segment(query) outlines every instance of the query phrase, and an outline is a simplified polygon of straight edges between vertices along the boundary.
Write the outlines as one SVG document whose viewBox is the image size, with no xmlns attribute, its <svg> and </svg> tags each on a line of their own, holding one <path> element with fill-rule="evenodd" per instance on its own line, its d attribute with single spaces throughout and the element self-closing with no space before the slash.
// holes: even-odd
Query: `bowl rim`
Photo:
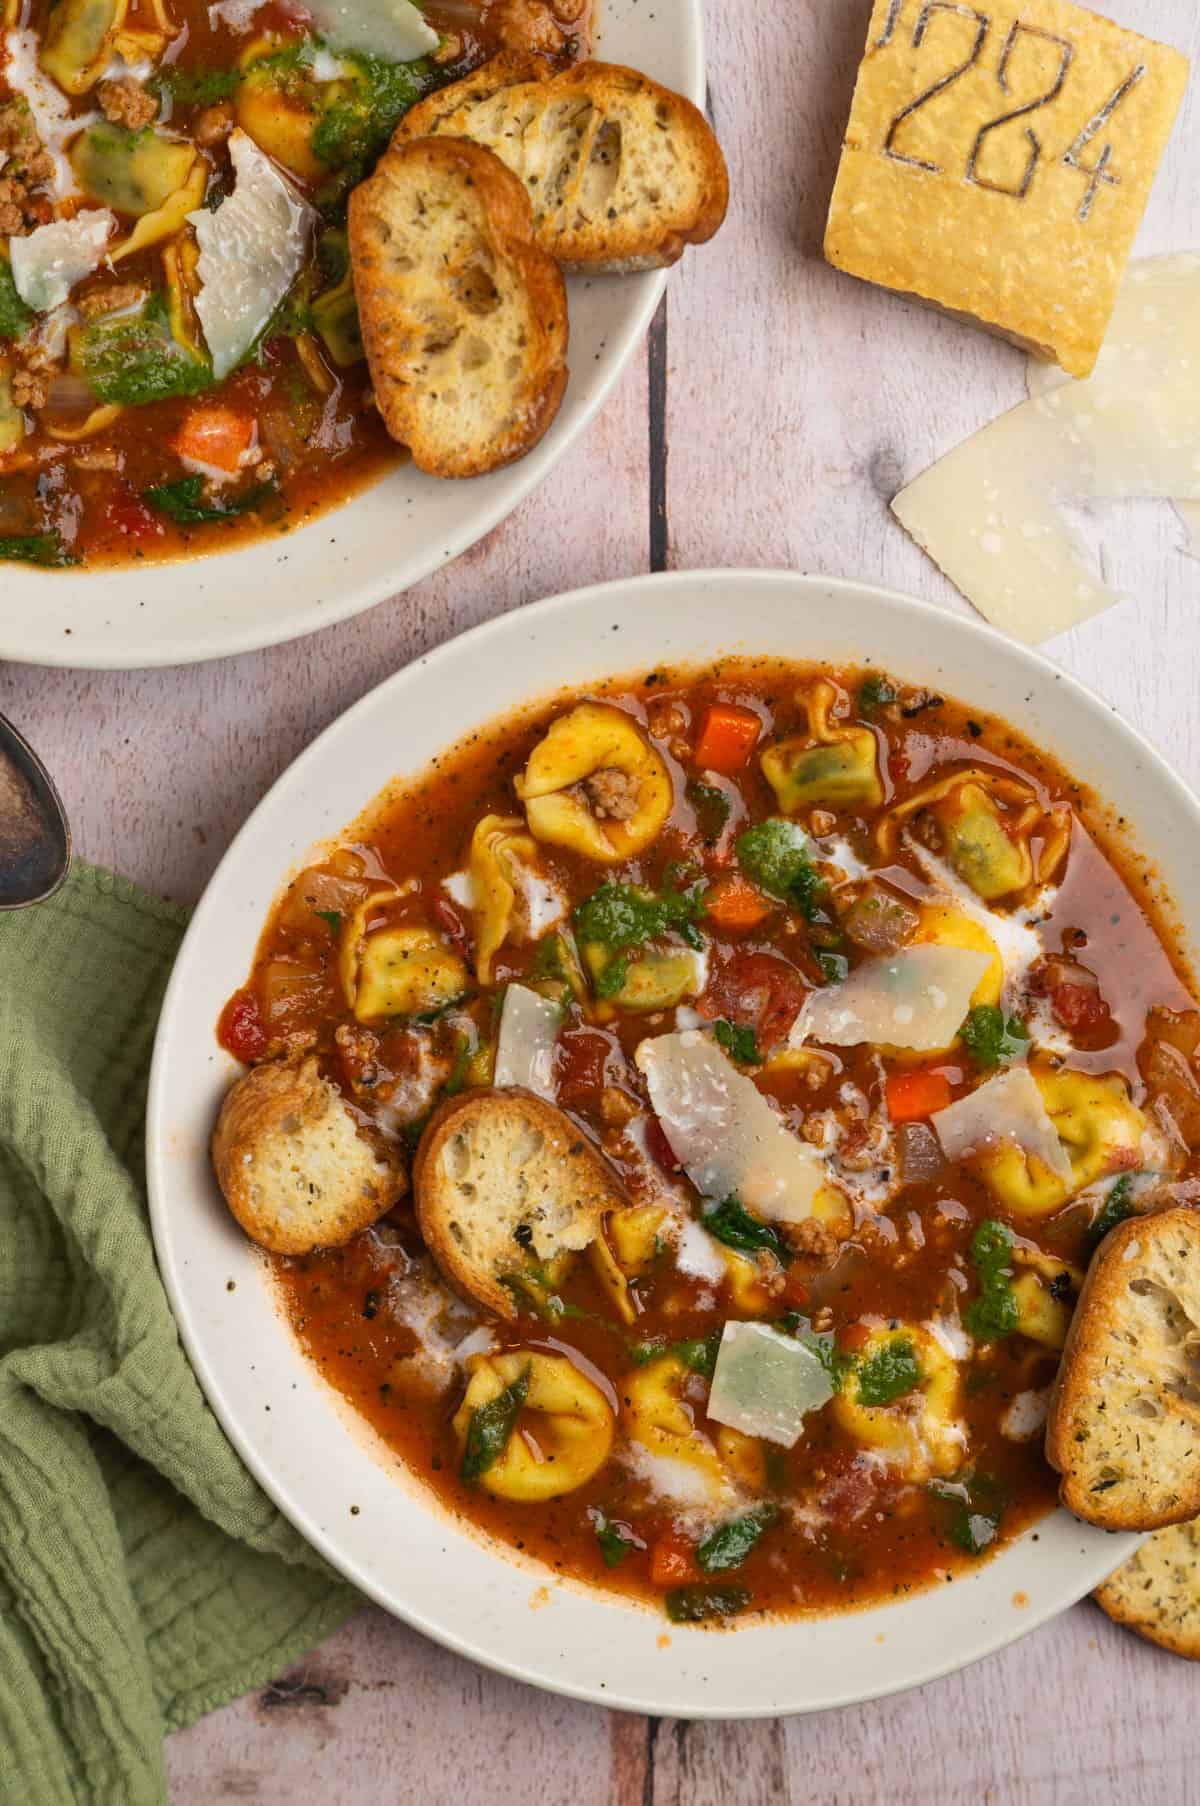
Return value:
<svg viewBox="0 0 1200 1806">
<path fill-rule="evenodd" d="M 254 565 L 274 543 L 269 532 L 236 547 L 173 560 L 54 573 L 13 565 L 27 591 L 18 604 L 0 612 L 0 658 L 12 663 L 81 670 L 139 670 L 184 666 L 263 650 L 320 632 L 400 596 L 470 551 L 521 507 L 570 452 L 624 377 L 663 299 L 672 269 L 666 267 L 617 276 L 579 274 L 567 278 L 569 300 L 573 286 L 619 285 L 628 310 L 605 327 L 594 366 L 576 368 L 560 409 L 543 438 L 524 456 L 480 479 L 441 485 L 476 497 L 460 520 L 430 528 L 411 550 L 388 556 L 385 535 L 376 534 L 384 557 L 376 570 L 326 601 L 318 594 L 263 625 L 244 624 L 242 616 L 211 631 L 189 628 L 179 644 L 168 638 L 160 644 L 132 614 L 119 631 L 109 626 L 81 654 L 77 615 L 109 607 L 100 597 L 106 586 L 129 580 L 170 585 L 172 573 L 185 569 L 211 573 L 210 589 L 226 591 L 264 579 Z M 664 0 L 679 16 L 680 67 L 669 77 L 678 90 L 703 110 L 708 86 L 703 0 Z M 322 536 L 334 521 L 351 536 L 361 523 L 351 523 L 352 512 L 411 465 L 390 467 L 339 505 L 308 520 L 278 544 L 302 558 L 307 534 Z M 38 628 L 38 599 L 48 594 L 47 585 L 56 585 L 56 602 L 66 586 L 77 586 L 77 597 L 67 596 L 77 625 L 68 632 Z M 603 61 L 605 20 L 601 12 L 594 49 Z M 286 585 L 286 570 L 273 579 Z"/>
<path fill-rule="evenodd" d="M 373 688 L 326 728 L 275 782 L 234 838 L 195 912 L 167 987 L 154 1049 L 146 1121 L 147 1165 L 151 1223 L 161 1271 L 184 1347 L 221 1426 L 264 1491 L 310 1542 L 369 1599 L 453 1651 L 514 1679 L 609 1708 L 687 1718 L 745 1718 L 803 1714 L 890 1696 L 961 1670 L 1028 1634 L 1084 1597 L 1140 1546 L 1141 1535 L 1095 1532 L 1060 1510 L 1053 1511 L 978 1569 L 959 1579 L 954 1590 L 965 1600 L 975 1578 L 1005 1566 L 1036 1531 L 1065 1530 L 1085 1544 L 1068 1580 L 1056 1578 L 1050 1596 L 984 1633 L 966 1634 L 965 1647 L 933 1653 L 883 1684 L 851 1684 L 811 1702 L 728 1703 L 665 1690 L 654 1695 L 582 1681 L 450 1628 L 428 1612 L 405 1604 L 369 1571 L 370 1547 L 356 1555 L 280 1483 L 213 1371 L 170 1243 L 165 1113 L 172 1019 L 189 976 L 187 955 L 209 932 L 208 909 L 220 874 L 256 836 L 261 815 L 276 808 L 275 795 L 320 767 L 332 742 L 416 677 L 435 684 L 440 670 L 469 655 L 483 663 L 489 644 L 521 631 L 534 636 L 542 623 L 641 594 L 670 595 L 698 584 L 787 591 L 842 599 L 849 607 L 857 597 L 898 612 L 918 630 L 959 632 L 1059 685 L 1142 757 L 1153 783 L 1195 830 L 1200 829 L 1200 801 L 1171 765 L 1117 709 L 1041 652 L 1018 644 L 984 623 L 876 584 L 780 570 L 722 567 L 706 570 L 643 574 L 559 594 L 481 623 L 426 653 Z M 886 1629 L 887 1614 L 903 1612 L 945 1594 L 933 1587 L 904 1602 L 822 1617 L 766 1621 L 728 1633 L 734 1645 L 781 1628 L 801 1640 L 813 1626 L 880 1619 Z M 494 1545 L 485 1549 L 491 1568 L 514 1568 Z M 587 1595 L 618 1611 L 621 1603 L 582 1586 Z M 534 685 L 526 700 L 554 694 L 552 687 Z M 428 1498 L 421 1508 L 433 1518 L 439 1507 Z M 623 666 L 619 654 L 608 663 L 616 670 L 638 666 Z M 539 1567 L 536 1573 L 550 1583 L 553 1573 Z M 586 644 L 581 644 L 581 666 L 589 660 Z"/>
</svg>

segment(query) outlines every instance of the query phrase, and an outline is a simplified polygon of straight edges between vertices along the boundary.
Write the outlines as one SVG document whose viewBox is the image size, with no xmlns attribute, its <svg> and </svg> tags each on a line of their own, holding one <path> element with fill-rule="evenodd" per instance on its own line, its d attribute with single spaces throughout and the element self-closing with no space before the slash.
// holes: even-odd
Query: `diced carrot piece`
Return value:
<svg viewBox="0 0 1200 1806">
<path fill-rule="evenodd" d="M 246 455 L 254 445 L 257 430 L 254 418 L 224 404 L 207 404 L 190 409 L 173 442 L 178 455 L 232 474 L 241 470 Z"/>
<path fill-rule="evenodd" d="M 651 1580 L 655 1586 L 667 1588 L 701 1582 L 706 1578 L 694 1559 L 693 1546 L 677 1532 L 669 1531 L 651 1546 Z"/>
<path fill-rule="evenodd" d="M 889 1113 L 894 1123 L 903 1123 L 925 1119 L 950 1105 L 952 1095 L 949 1081 L 943 1073 L 926 1069 L 889 1074 L 886 1087 L 886 1096 Z"/>
<path fill-rule="evenodd" d="M 775 906 L 754 886 L 742 877 L 735 874 L 721 879 L 711 887 L 705 900 L 705 907 L 708 918 L 720 929 L 748 929 L 757 926 L 770 914 Z"/>
<path fill-rule="evenodd" d="M 694 749 L 694 761 L 698 768 L 726 775 L 736 774 L 745 766 L 759 737 L 761 726 L 758 716 L 748 709 L 725 703 L 715 703 L 709 707 L 701 734 Z"/>
</svg>

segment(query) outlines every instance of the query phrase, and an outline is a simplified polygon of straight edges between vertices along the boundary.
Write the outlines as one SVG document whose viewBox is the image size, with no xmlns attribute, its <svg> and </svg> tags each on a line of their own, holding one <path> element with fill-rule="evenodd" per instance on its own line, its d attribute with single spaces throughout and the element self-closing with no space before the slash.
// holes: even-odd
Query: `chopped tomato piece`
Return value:
<svg viewBox="0 0 1200 1806">
<path fill-rule="evenodd" d="M 1049 995 L 1052 1010 L 1058 1022 L 1072 1034 L 1093 1035 L 1106 1026 L 1110 1019 L 1110 1010 L 1097 987 L 1079 983 L 1062 983 L 1051 988 Z"/>
<path fill-rule="evenodd" d="M 771 913 L 774 906 L 758 889 L 739 875 L 732 875 L 720 880 L 710 888 L 705 899 L 705 908 L 709 920 L 719 928 L 727 930 L 750 929 L 760 924 Z"/>
<path fill-rule="evenodd" d="M 780 956 L 762 952 L 737 952 L 718 969 L 696 1004 L 701 1014 L 712 1021 L 723 1017 L 739 1026 L 755 1028 L 759 1051 L 766 1053 L 788 1032 L 798 1015 L 808 988 L 795 968 Z"/>
<path fill-rule="evenodd" d="M 693 1545 L 678 1532 L 671 1530 L 655 1541 L 651 1547 L 651 1580 L 655 1586 L 667 1588 L 701 1582 L 706 1577 L 694 1559 Z"/>
<path fill-rule="evenodd" d="M 559 1101 L 567 1103 L 594 1096 L 605 1088 L 608 1062 L 614 1050 L 610 1037 L 601 1031 L 590 1029 L 568 1029 L 559 1037 L 558 1050 L 559 1068 L 558 1093 Z"/>
<path fill-rule="evenodd" d="M 262 1020 L 257 999 L 252 991 L 244 989 L 234 994 L 223 1010 L 218 1025 L 218 1042 L 233 1056 L 244 1063 L 249 1064 L 263 1056 L 268 1044 L 267 1032 Z"/>
<path fill-rule="evenodd" d="M 115 486 L 104 507 L 104 523 L 109 530 L 131 538 L 161 536 L 164 532 L 163 523 L 123 480 Z"/>
<path fill-rule="evenodd" d="M 748 761 L 761 732 L 759 717 L 749 709 L 726 703 L 715 703 L 708 709 L 700 736 L 694 750 L 694 761 L 698 768 L 732 776 L 742 770 Z"/>
<path fill-rule="evenodd" d="M 828 1457 L 824 1482 L 818 1496 L 820 1506 L 838 1526 L 848 1526 L 863 1515 L 877 1500 L 881 1487 L 886 1482 L 887 1468 L 864 1459 L 861 1455 L 840 1452 Z"/>
<path fill-rule="evenodd" d="M 211 403 L 193 407 L 186 416 L 174 440 L 174 448 L 179 456 L 234 475 L 242 468 L 257 439 L 257 424 L 254 418 L 227 405 Z"/>
<path fill-rule="evenodd" d="M 886 1097 L 889 1113 L 894 1123 L 905 1123 L 925 1119 L 950 1105 L 952 1095 L 949 1079 L 941 1072 L 919 1069 L 911 1071 L 893 1073 L 887 1078 Z"/>
</svg>

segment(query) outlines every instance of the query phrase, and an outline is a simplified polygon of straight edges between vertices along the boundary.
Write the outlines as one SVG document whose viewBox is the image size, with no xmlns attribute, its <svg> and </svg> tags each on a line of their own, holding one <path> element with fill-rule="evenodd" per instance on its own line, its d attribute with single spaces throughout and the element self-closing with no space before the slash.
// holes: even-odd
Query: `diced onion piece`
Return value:
<svg viewBox="0 0 1200 1806">
<path fill-rule="evenodd" d="M 976 1090 L 934 1115 L 931 1121 L 948 1159 L 954 1161 L 1004 1141 L 1015 1143 L 1026 1155 L 1035 1155 L 1050 1172 L 1069 1185 L 1072 1180 L 1072 1167 L 1033 1078 L 1026 1067 L 1015 1067 L 981 1085 Z"/>
<path fill-rule="evenodd" d="M 189 215 L 200 249 L 198 272 L 203 285 L 195 303 L 218 381 L 246 356 L 295 280 L 304 261 L 315 214 L 246 133 L 236 128 L 228 141 L 236 178 L 235 189 L 215 213 L 203 208 Z"/>
<path fill-rule="evenodd" d="M 438 33 L 427 24 L 418 8 L 408 0 L 306 0 L 306 9 L 312 16 L 319 30 L 335 50 L 359 52 L 391 62 L 402 63 L 415 60 L 437 49 L 440 41 Z"/>
<path fill-rule="evenodd" d="M 807 998 L 792 1035 L 793 1045 L 809 1038 L 832 1046 L 851 1046 L 868 1043 L 928 1052 L 943 1049 L 952 1041 L 969 1013 L 972 995 L 991 962 L 989 954 L 951 946 L 919 945 L 870 961 L 855 969 L 843 983 L 816 991 Z"/>
<path fill-rule="evenodd" d="M 25 237 L 14 237 L 8 246 L 14 284 L 23 302 L 39 313 L 62 306 L 74 285 L 93 272 L 101 263 L 116 219 L 107 209 L 81 211 L 71 219 L 54 222 L 37 228 Z"/>
<path fill-rule="evenodd" d="M 801 1342 L 760 1323 L 730 1322 L 725 1325 L 707 1407 L 708 1418 L 750 1436 L 763 1438 L 789 1449 L 800 1439 L 806 1414 L 822 1407 L 833 1397 L 834 1388 L 821 1359 Z"/>
<path fill-rule="evenodd" d="M 562 1017 L 559 1005 L 515 982 L 508 986 L 504 996 L 493 1083 L 499 1088 L 522 1086 L 553 1103 L 556 1095 L 553 1073 L 554 1052 Z"/>
<path fill-rule="evenodd" d="M 651 1102 L 674 1154 L 702 1195 L 719 1201 L 734 1194 L 748 1211 L 775 1221 L 796 1222 L 810 1218 L 817 1195 L 828 1182 L 826 1167 L 816 1151 L 789 1130 L 750 1078 L 740 1073 L 706 1034 L 692 1030 L 642 1041 L 635 1058 L 647 1081 Z"/>
</svg>

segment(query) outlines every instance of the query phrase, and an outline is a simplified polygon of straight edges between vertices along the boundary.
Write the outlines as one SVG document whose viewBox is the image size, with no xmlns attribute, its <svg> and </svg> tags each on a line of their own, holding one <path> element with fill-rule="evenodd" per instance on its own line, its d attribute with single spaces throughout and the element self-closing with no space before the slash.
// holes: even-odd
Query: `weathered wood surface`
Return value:
<svg viewBox="0 0 1200 1806">
<path fill-rule="evenodd" d="M 964 606 L 888 516 L 885 502 L 902 482 L 1021 394 L 1022 360 L 1003 345 L 836 275 L 818 261 L 820 234 L 869 0 L 709 0 L 712 108 L 733 165 L 735 203 L 724 235 L 677 271 L 650 346 L 573 454 L 519 513 L 445 573 L 357 620 L 293 646 L 196 669 L 97 675 L 0 667 L 0 707 L 28 729 L 61 781 L 83 853 L 181 899 L 194 899 L 248 809 L 300 748 L 350 702 L 413 656 L 474 622 L 560 589 L 662 566 L 747 563 L 849 574 Z M 688 1726 L 621 1716 L 540 1695 L 454 1657 L 368 1609 L 276 1687 L 216 1714 L 171 1742 L 172 1793 L 181 1806 L 319 1798 L 340 1805 L 491 1806 L 800 1806 L 1181 1806 L 1200 1799 L 1195 1672 L 1112 1627 L 1088 1604 L 989 1662 L 917 1693 L 857 1710 L 782 1723 Z M 1200 785 L 1200 565 L 1183 554 L 1181 527 L 1165 506 L 1111 509 L 1092 523 L 1107 568 L 1138 600 L 1056 643 L 1052 652 L 1114 702 L 1195 783 Z M 1194 83 L 1139 248 L 1145 253 L 1200 247 L 1200 82 Z M 1097 9 L 1200 55 L 1200 14 L 1183 0 L 1097 0 Z"/>
</svg>

